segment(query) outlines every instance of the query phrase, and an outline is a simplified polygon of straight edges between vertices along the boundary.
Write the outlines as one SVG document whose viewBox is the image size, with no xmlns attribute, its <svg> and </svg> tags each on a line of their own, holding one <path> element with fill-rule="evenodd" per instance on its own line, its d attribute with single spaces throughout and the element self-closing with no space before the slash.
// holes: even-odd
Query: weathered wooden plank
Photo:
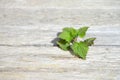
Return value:
<svg viewBox="0 0 120 80">
<path fill-rule="evenodd" d="M 52 41 L 57 37 L 58 32 L 60 32 L 63 30 L 61 29 L 67 26 L 71 26 L 69 25 L 40 25 L 38 26 L 0 26 L 0 46 L 6 46 L 4 45 L 13 46 L 33 46 L 31 45 L 36 46 L 51 46 L 53 45 Z M 90 26 L 89 30 L 88 30 L 86 38 L 89 37 L 95 37 L 97 38 L 95 42 L 95 45 L 120 45 L 120 29 L 119 25 L 107 25 L 105 26 Z M 80 25 L 72 25 L 77 27 L 74 28 L 78 28 L 82 26 Z"/>
<path fill-rule="evenodd" d="M 52 1 L 46 0 L 10 0 L 12 1 L 6 0 L 0 0 L 0 7 L 13 8 L 65 8 L 63 9 L 68 8 L 80 8 L 84 9 L 82 8 L 95 9 L 116 9 L 120 8 L 120 1 L 118 0 L 98 0 L 100 1 L 92 0 L 50 0 Z"/>
<path fill-rule="evenodd" d="M 54 74 L 51 72 L 46 72 L 48 73 L 42 72 L 37 72 L 39 73 L 33 72 L 28 72 L 30 73 L 26 72 L 17 72 L 13 73 L 9 72 L 4 72 L 0 75 L 2 78 L 0 79 L 5 80 L 59 80 L 63 79 L 68 80 L 97 80 L 95 79 L 100 80 L 119 80 L 120 78 L 118 74 L 116 75 L 111 72 L 110 74 L 108 70 L 108 72 L 104 71 L 106 72 L 101 71 L 103 70 L 98 70 L 98 72 L 96 73 L 102 73 L 104 74 L 96 74 L 95 71 L 92 70 L 87 73 L 86 72 L 82 73 L 81 73 L 82 71 L 77 73 L 73 72 L 72 74 L 72 72 L 68 73 L 64 73 L 62 72 L 58 73 L 54 73 Z"/>
<path fill-rule="evenodd" d="M 76 0 L 50 0 L 52 1 L 46 0 L 10 0 L 12 1 L 6 0 L 0 0 L 0 80 L 120 80 L 120 43 L 120 10 L 119 12 L 120 6 L 120 1 L 118 0 Z M 81 27 L 81 25 L 91 26 L 87 34 L 87 37 L 96 37 L 95 46 L 90 48 L 87 58 L 87 60 L 83 60 L 79 59 L 74 56 L 69 52 L 63 51 L 56 47 L 51 46 L 54 44 L 51 41 L 56 38 L 57 33 L 61 31 L 63 27 L 70 26 L 74 26 L 77 28 Z"/>
<path fill-rule="evenodd" d="M 53 8 L 49 9 L 45 8 L 39 9 L 33 9 L 35 8 L 31 9 L 32 8 L 28 9 L 29 8 L 21 9 L 17 8 L 13 9 L 4 8 L 0 8 L 0 25 L 15 25 L 19 26 L 34 25 L 49 24 L 60 25 L 66 24 L 64 25 L 87 25 L 85 24 L 90 25 L 101 25 L 114 24 L 112 25 L 117 24 L 119 24 L 120 22 L 120 10 L 118 9 L 51 9 Z"/>
<path fill-rule="evenodd" d="M 104 47 L 104 46 L 91 47 L 90 49 L 86 60 L 82 60 L 77 58 L 73 56 L 68 52 L 63 51 L 56 47 L 36 47 L 32 46 L 26 47 L 17 47 L 1 46 L 0 49 L 0 80 L 57 80 L 61 79 L 72 80 L 80 80 L 78 79 L 85 80 L 119 80 L 120 78 L 120 53 L 120 47 L 116 46 L 108 46 Z"/>
</svg>

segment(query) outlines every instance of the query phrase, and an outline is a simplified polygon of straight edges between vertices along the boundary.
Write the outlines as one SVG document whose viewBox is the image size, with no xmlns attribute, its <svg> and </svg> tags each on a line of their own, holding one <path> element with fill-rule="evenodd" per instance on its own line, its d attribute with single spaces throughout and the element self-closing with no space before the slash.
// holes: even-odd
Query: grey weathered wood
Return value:
<svg viewBox="0 0 120 80">
<path fill-rule="evenodd" d="M 0 80 L 120 80 L 120 0 L 0 0 Z M 82 26 L 91 26 L 87 33 L 87 37 L 96 37 L 95 46 L 90 47 L 86 60 L 82 60 L 74 56 L 70 52 L 62 51 L 57 47 L 52 45 L 54 44 L 51 41 L 57 37 L 57 33 L 61 31 L 65 26 L 69 26 L 73 27 L 78 28 Z"/>
<path fill-rule="evenodd" d="M 68 52 L 63 51 L 56 47 L 28 47 L 7 47 L 1 46 L 3 47 L 0 47 L 0 56 L 0 80 L 58 80 L 58 79 L 77 80 L 81 79 L 82 80 L 119 80 L 120 78 L 120 53 L 120 47 L 110 46 L 112 47 L 106 46 L 108 47 L 98 47 L 91 47 L 88 54 L 87 59 L 88 60 L 82 60 L 77 58 L 73 56 Z"/>
<path fill-rule="evenodd" d="M 0 0 L 0 7 L 13 8 L 65 8 L 63 9 L 68 8 L 80 8 L 84 9 L 82 8 L 96 9 L 96 8 L 99 9 L 103 9 L 101 8 L 105 9 L 109 9 L 113 8 L 111 9 L 116 9 L 120 8 L 120 1 L 118 0 L 98 0 L 100 1 L 96 0 L 49 0 L 51 1 L 47 0 L 10 0 L 12 1 L 6 0 Z"/>
<path fill-rule="evenodd" d="M 85 61 L 77 58 L 72 55 L 68 52 L 65 52 L 56 47 L 49 46 L 52 45 L 51 40 L 53 40 L 56 36 L 57 32 L 61 31 L 64 26 L 63 25 L 41 25 L 43 26 L 1 26 L 0 29 L 0 38 L 1 42 L 0 47 L 0 79 L 5 80 L 34 80 L 40 80 L 38 79 L 45 80 L 52 80 L 65 79 L 72 80 L 76 79 L 77 80 L 81 79 L 84 80 L 97 80 L 95 79 L 102 80 L 118 80 L 120 79 L 119 74 L 120 76 L 120 41 L 119 37 L 120 33 L 120 29 L 119 25 L 103 26 L 91 26 L 88 32 L 88 37 L 93 36 L 97 37 L 97 42 L 96 40 L 95 45 L 102 45 L 100 46 L 91 47 L 86 60 Z M 81 26 L 77 24 L 75 28 L 79 28 Z M 51 27 L 51 26 L 52 26 L 52 30 Z M 47 46 L 42 46 L 45 45 Z"/>
<path fill-rule="evenodd" d="M 54 44 L 51 41 L 55 39 L 56 37 L 57 39 L 57 34 L 63 30 L 61 29 L 67 26 L 71 26 L 69 25 L 40 25 L 38 26 L 1 26 L 0 29 L 0 45 L 3 46 L 7 45 L 14 46 L 23 46 L 28 45 L 28 46 L 32 45 L 41 46 L 51 46 Z M 85 38 L 91 37 L 95 37 L 97 38 L 95 42 L 95 45 L 120 45 L 120 29 L 119 25 L 108 25 L 104 26 L 90 26 L 89 31 L 88 29 L 87 36 Z M 73 25 L 77 27 L 74 28 L 79 28 L 82 26 L 80 25 Z"/>
<path fill-rule="evenodd" d="M 119 24 L 120 22 L 120 9 L 55 9 L 49 8 L 51 9 L 44 8 L 40 9 L 24 8 L 23 9 L 15 8 L 10 9 L 8 8 L 0 8 L 0 25 L 18 25 L 16 26 L 20 25 L 21 27 L 21 25 L 25 26 L 32 25 L 51 24 L 57 25 L 61 25 L 65 24 L 70 25 L 106 25 L 110 24 L 114 25 L 115 24 Z"/>
</svg>

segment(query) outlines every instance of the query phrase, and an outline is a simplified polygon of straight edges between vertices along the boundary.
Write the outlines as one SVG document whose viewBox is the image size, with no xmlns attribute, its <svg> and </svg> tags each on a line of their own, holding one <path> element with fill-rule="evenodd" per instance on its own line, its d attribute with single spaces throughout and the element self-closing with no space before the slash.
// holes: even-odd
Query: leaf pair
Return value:
<svg viewBox="0 0 120 80">
<path fill-rule="evenodd" d="M 60 33 L 58 37 L 59 39 L 59 41 L 57 43 L 60 48 L 66 51 L 68 50 L 72 50 L 76 56 L 77 55 L 79 57 L 83 58 L 81 59 L 86 59 L 87 51 L 88 53 L 89 46 L 93 45 L 95 38 L 90 38 L 83 41 L 78 42 L 77 39 L 78 37 L 82 38 L 85 37 L 87 29 L 89 28 L 87 27 L 83 27 L 79 29 L 76 29 L 69 27 L 66 28 L 65 27 L 61 33 Z"/>
<path fill-rule="evenodd" d="M 76 30 L 73 28 L 64 28 L 62 33 L 58 36 L 59 38 L 64 40 L 69 43 L 77 36 L 77 30 Z"/>
</svg>

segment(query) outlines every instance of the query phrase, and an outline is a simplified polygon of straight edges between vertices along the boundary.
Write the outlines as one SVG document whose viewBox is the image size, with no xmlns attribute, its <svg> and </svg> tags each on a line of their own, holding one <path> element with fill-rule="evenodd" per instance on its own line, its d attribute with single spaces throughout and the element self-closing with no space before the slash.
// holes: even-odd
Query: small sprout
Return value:
<svg viewBox="0 0 120 80">
<path fill-rule="evenodd" d="M 73 53 L 77 56 L 83 59 L 86 59 L 86 56 L 89 49 L 89 46 L 92 46 L 94 44 L 94 40 L 97 38 L 89 38 L 85 40 L 83 38 L 85 37 L 86 33 L 86 32 L 88 29 L 88 27 L 83 27 L 79 29 L 75 29 L 71 27 L 66 27 L 66 29 L 65 27 L 61 33 L 60 33 L 58 37 L 59 39 L 59 41 L 57 41 L 57 45 L 63 50 L 67 51 L 70 50 L 71 52 L 71 49 Z"/>
</svg>

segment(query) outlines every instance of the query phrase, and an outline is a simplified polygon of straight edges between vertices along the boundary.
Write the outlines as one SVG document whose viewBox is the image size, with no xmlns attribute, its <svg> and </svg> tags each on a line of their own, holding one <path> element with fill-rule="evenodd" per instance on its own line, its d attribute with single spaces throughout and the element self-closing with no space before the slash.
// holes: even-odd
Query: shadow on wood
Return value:
<svg viewBox="0 0 120 80">
<path fill-rule="evenodd" d="M 57 43 L 55 42 L 59 41 L 58 35 L 62 32 L 58 32 L 57 35 L 58 36 L 51 41 L 51 44 L 52 42 L 53 46 L 57 46 Z"/>
<path fill-rule="evenodd" d="M 57 41 L 59 41 L 59 38 L 58 37 L 61 32 L 58 32 L 57 35 L 58 36 L 51 41 L 51 43 L 54 45 L 52 46 L 57 46 Z M 70 54 L 76 57 L 81 58 L 81 57 L 75 54 L 74 53 L 72 50 L 73 49 L 69 49 Z"/>
</svg>

